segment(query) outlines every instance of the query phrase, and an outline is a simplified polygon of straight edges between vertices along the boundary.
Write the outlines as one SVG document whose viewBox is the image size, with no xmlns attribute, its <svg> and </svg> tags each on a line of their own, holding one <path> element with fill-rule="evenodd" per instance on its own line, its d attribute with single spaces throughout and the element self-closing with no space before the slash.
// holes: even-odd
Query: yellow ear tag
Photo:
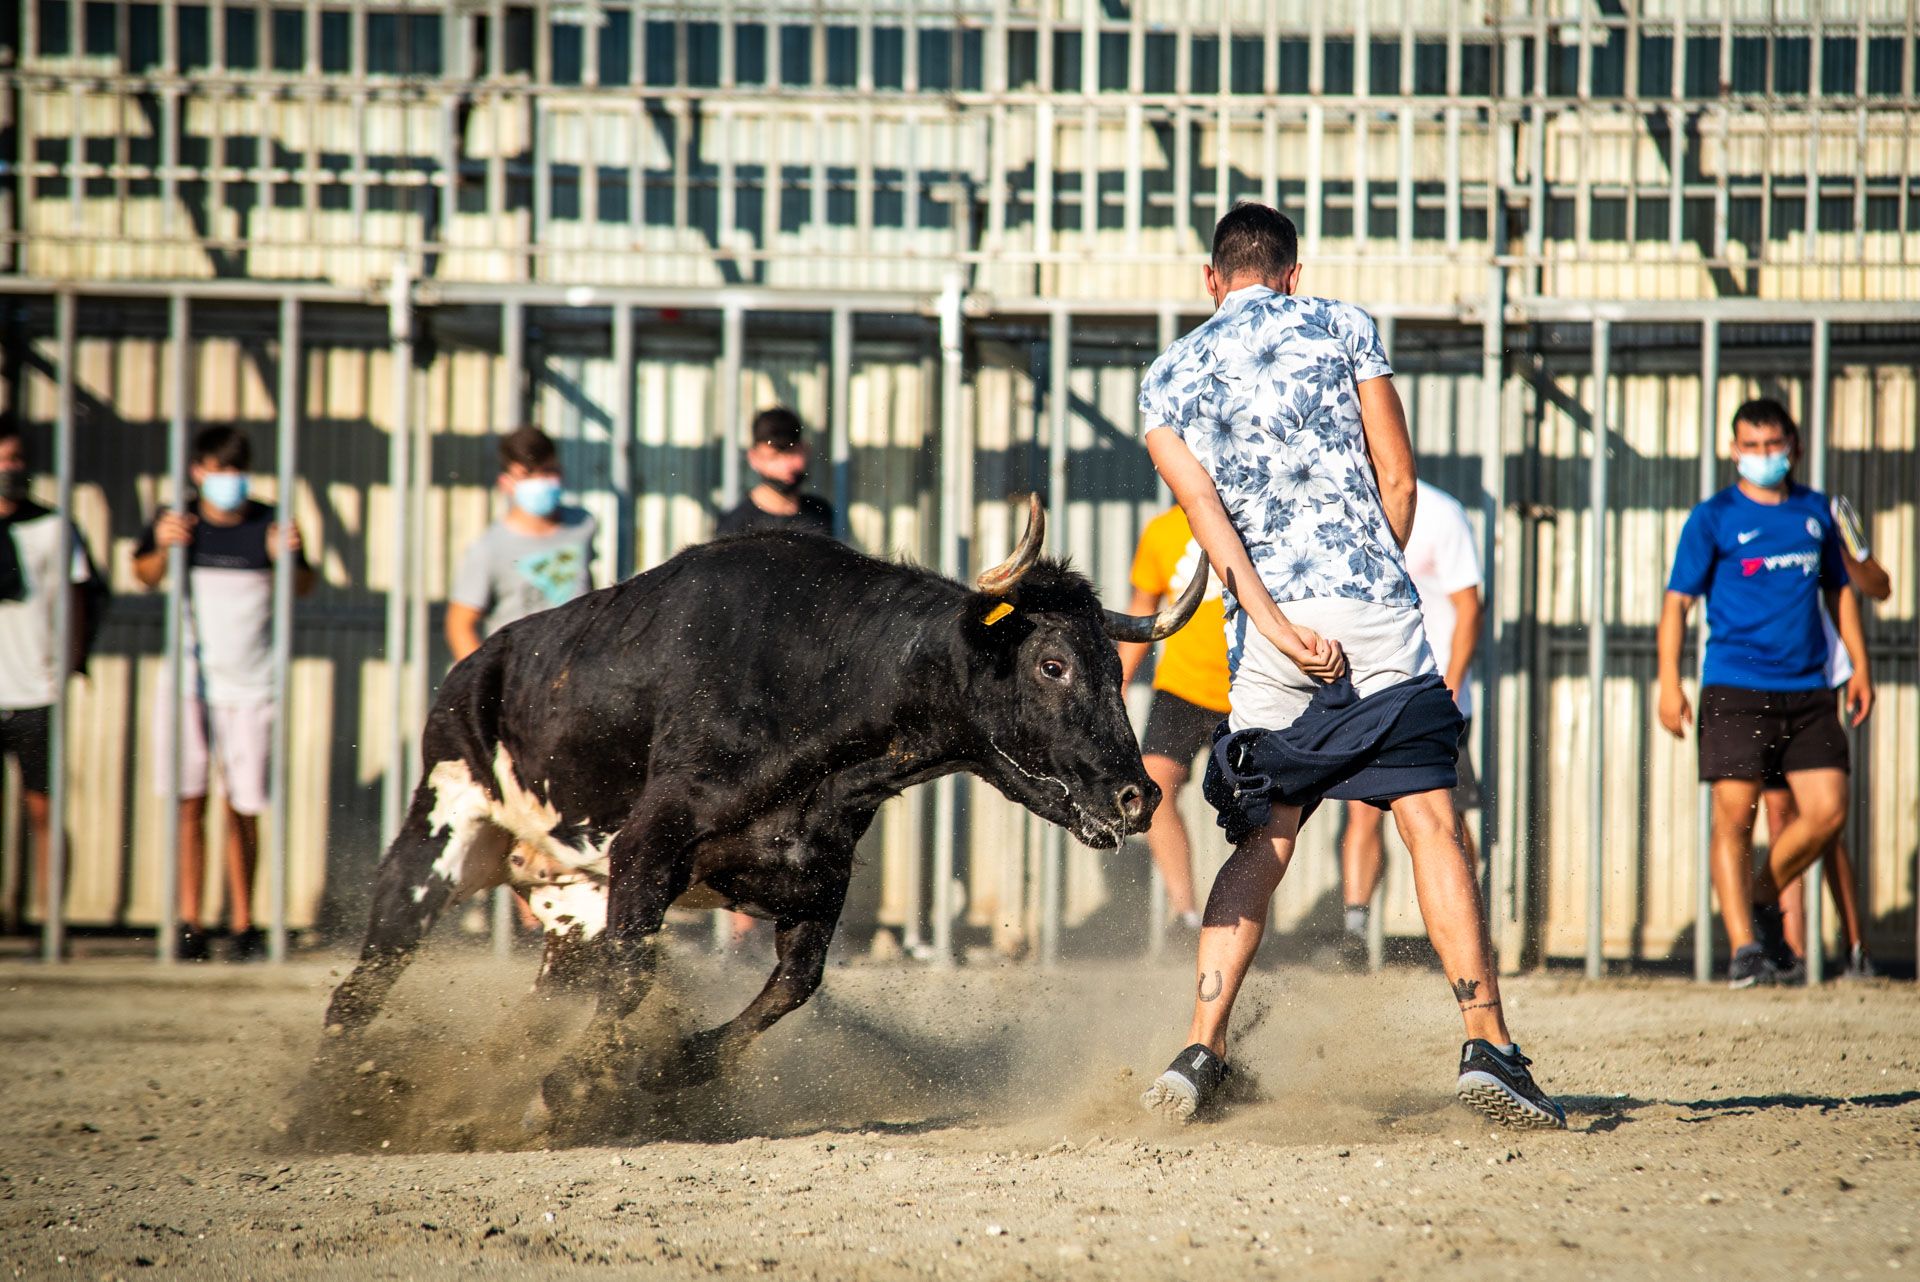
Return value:
<svg viewBox="0 0 1920 1282">
<path fill-rule="evenodd" d="M 1013 613 L 1013 606 L 1005 601 L 994 606 L 985 616 L 982 623 L 986 626 L 991 626 Z"/>
</svg>

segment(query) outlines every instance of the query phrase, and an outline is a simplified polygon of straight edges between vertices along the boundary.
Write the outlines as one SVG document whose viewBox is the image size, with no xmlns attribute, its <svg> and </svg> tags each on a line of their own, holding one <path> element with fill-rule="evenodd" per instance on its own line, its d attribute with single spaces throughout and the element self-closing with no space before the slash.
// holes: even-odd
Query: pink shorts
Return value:
<svg viewBox="0 0 1920 1282">
<path fill-rule="evenodd" d="M 180 761 L 180 796 L 184 799 L 204 798 L 208 792 L 210 756 L 217 758 L 228 802 L 236 813 L 255 816 L 268 809 L 268 777 L 275 708 L 270 700 L 236 705 L 204 703 L 190 696 L 182 702 L 185 722 Z M 173 750 L 165 700 L 156 719 L 155 761 L 164 760 Z M 164 771 L 154 771 L 156 790 L 165 791 Z"/>
</svg>

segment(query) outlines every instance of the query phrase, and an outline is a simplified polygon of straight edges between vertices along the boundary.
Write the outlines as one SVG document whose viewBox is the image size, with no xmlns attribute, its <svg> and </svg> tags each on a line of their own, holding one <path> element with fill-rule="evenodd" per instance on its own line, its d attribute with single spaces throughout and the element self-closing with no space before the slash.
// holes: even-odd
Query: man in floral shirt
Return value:
<svg viewBox="0 0 1920 1282">
<path fill-rule="evenodd" d="M 1376 327 L 1365 311 L 1348 303 L 1298 296 L 1297 236 L 1291 222 L 1272 208 L 1246 202 L 1218 224 L 1203 280 L 1217 312 L 1158 358 L 1140 392 L 1149 451 L 1224 585 L 1231 680 L 1227 737 L 1217 743 L 1207 789 L 1231 838 L 1245 831 L 1209 895 L 1198 950 L 1199 980 L 1188 1045 L 1142 1098 L 1148 1108 L 1183 1121 L 1220 1100 L 1229 1012 L 1263 934 L 1269 902 L 1291 858 L 1299 825 L 1323 797 L 1366 801 L 1391 811 L 1410 850 L 1421 910 L 1467 1027 L 1456 1091 L 1465 1103 L 1508 1125 L 1564 1128 L 1564 1112 L 1536 1086 L 1504 1023 L 1495 968 L 1472 869 L 1459 841 L 1450 791 L 1456 780 L 1451 752 L 1461 723 L 1427 644 L 1415 589 L 1402 554 L 1415 512 L 1415 468 L 1404 416 Z M 1242 746 L 1288 772 L 1290 781 L 1250 799 L 1236 768 Z"/>
</svg>

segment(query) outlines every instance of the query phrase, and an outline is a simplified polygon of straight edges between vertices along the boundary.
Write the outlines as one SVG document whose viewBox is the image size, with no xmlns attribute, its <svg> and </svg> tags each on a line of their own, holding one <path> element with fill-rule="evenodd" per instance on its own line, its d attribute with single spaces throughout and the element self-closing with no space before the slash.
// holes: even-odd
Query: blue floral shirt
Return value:
<svg viewBox="0 0 1920 1282">
<path fill-rule="evenodd" d="M 1138 400 L 1149 429 L 1162 426 L 1176 432 L 1208 473 L 1274 602 L 1333 597 L 1397 606 L 1418 604 L 1415 588 L 1386 518 L 1364 438 L 1357 397 L 1357 383 L 1391 373 L 1373 319 L 1358 306 L 1332 300 L 1280 294 L 1261 285 L 1230 293 L 1212 317 L 1172 345 L 1149 369 Z"/>
</svg>

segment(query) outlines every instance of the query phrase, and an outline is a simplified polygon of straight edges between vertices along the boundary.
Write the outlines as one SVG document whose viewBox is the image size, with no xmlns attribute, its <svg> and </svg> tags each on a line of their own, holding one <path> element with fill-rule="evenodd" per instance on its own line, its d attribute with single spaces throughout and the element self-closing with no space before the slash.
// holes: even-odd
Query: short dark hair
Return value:
<svg viewBox="0 0 1920 1282">
<path fill-rule="evenodd" d="M 556 467 L 558 463 L 558 452 L 554 440 L 542 430 L 531 426 L 523 426 L 500 437 L 498 443 L 498 453 L 502 472 L 516 464 L 533 471 Z"/>
<path fill-rule="evenodd" d="M 785 451 L 799 447 L 804 439 L 804 429 L 802 421 L 794 411 L 784 406 L 777 406 L 760 411 L 751 422 L 750 441 L 755 445 L 766 444 Z"/>
<path fill-rule="evenodd" d="M 220 424 L 202 428 L 194 437 L 192 462 L 205 464 L 209 460 L 221 467 L 245 471 L 250 470 L 251 450 L 249 438 L 236 425 Z"/>
<path fill-rule="evenodd" d="M 1272 207 L 1252 201 L 1242 201 L 1234 206 L 1216 225 L 1212 241 L 1211 261 L 1214 272 L 1226 280 L 1245 274 L 1273 277 L 1290 270 L 1298 261 L 1298 241 L 1296 228 L 1290 219 Z"/>
<path fill-rule="evenodd" d="M 1729 429 L 1736 433 L 1739 423 L 1744 422 L 1756 427 L 1776 427 L 1791 441 L 1798 442 L 1799 433 L 1796 423 L 1784 404 L 1773 398 L 1757 398 L 1744 403 L 1736 410 Z"/>
</svg>

